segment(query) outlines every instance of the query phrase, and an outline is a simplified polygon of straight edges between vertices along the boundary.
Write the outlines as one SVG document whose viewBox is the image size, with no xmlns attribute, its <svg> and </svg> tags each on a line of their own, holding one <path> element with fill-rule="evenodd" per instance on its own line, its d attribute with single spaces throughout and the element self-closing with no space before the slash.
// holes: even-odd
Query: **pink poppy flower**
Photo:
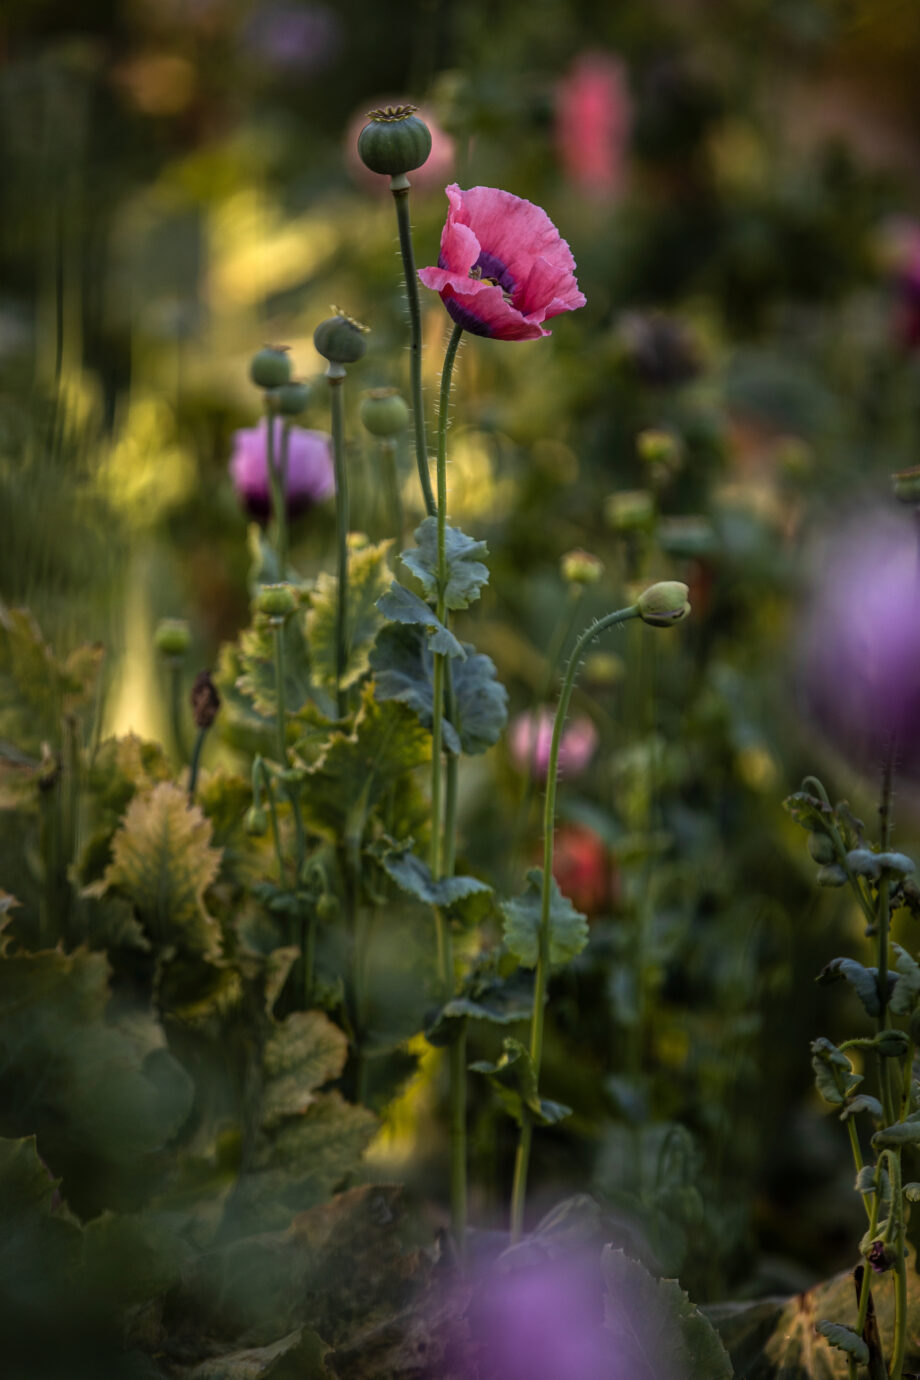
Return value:
<svg viewBox="0 0 920 1380">
<path fill-rule="evenodd" d="M 335 490 L 334 470 L 330 437 L 322 432 L 291 426 L 286 481 L 286 502 L 288 518 L 294 517 L 331 495 Z M 229 468 L 235 489 L 243 505 L 252 517 L 263 523 L 269 520 L 272 510 L 266 446 L 267 429 L 265 421 L 256 427 L 235 431 Z M 275 418 L 274 451 L 276 464 L 280 462 L 282 420 Z"/>
<path fill-rule="evenodd" d="M 455 183 L 446 188 L 450 206 L 442 236 L 438 266 L 421 269 L 418 276 L 424 285 L 439 293 L 452 320 L 473 334 L 507 340 L 532 340 L 551 333 L 541 325 L 546 319 L 584 306 L 586 300 L 576 283 L 572 253 L 544 211 L 530 202 L 499 189 L 478 186 L 464 191 Z"/>
<path fill-rule="evenodd" d="M 624 64 L 619 58 L 600 52 L 587 52 L 579 56 L 556 89 L 556 144 L 567 179 L 587 195 L 601 199 L 616 196 L 622 187 L 631 120 L 631 106 Z"/>
<path fill-rule="evenodd" d="M 544 707 L 536 711 L 519 714 L 512 722 L 509 729 L 509 748 L 514 765 L 522 772 L 532 771 L 540 779 L 546 778 L 548 769 L 554 719 L 554 713 Z M 597 732 L 591 720 L 585 717 L 577 717 L 569 721 L 563 731 L 558 760 L 559 777 L 577 775 L 584 770 L 595 753 L 598 739 Z"/>
</svg>

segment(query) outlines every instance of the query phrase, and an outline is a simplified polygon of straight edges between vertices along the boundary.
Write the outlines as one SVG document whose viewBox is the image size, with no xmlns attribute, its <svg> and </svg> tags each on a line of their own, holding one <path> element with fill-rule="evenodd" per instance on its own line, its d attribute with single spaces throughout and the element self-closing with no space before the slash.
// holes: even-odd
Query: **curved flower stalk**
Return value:
<svg viewBox="0 0 920 1380">
<path fill-rule="evenodd" d="M 582 919 L 569 905 L 567 914 L 553 879 L 556 795 L 564 728 L 579 665 L 589 645 L 607 629 L 637 618 L 658 627 L 669 626 L 682 620 L 690 611 L 687 586 L 678 582 L 664 582 L 648 588 L 635 604 L 609 614 L 592 623 L 577 640 L 567 666 L 554 721 L 547 769 L 543 837 L 543 867 L 540 879 L 539 917 L 536 926 L 535 983 L 529 1050 L 530 1107 L 522 1101 L 520 1134 L 515 1166 L 511 1206 L 511 1241 L 518 1241 L 522 1233 L 528 1171 L 535 1114 L 545 1120 L 555 1120 L 568 1112 L 556 1104 L 543 1104 L 539 1097 L 539 1078 L 542 1059 L 546 990 L 555 948 L 562 955 L 566 946 L 556 943 L 555 925 L 575 931 Z M 584 929 L 582 939 L 570 940 L 569 958 L 579 951 L 588 937 Z M 510 923 L 516 923 L 513 910 Z"/>
</svg>

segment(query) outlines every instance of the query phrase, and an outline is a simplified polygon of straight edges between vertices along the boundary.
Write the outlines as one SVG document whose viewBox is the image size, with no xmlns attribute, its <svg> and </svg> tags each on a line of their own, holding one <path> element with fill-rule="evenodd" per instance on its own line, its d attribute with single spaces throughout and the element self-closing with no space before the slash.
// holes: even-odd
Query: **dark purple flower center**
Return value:
<svg viewBox="0 0 920 1380">
<path fill-rule="evenodd" d="M 482 250 L 471 272 L 471 276 L 491 281 L 502 288 L 503 292 L 510 297 L 514 291 L 516 284 L 508 269 L 500 259 L 486 251 Z"/>
</svg>

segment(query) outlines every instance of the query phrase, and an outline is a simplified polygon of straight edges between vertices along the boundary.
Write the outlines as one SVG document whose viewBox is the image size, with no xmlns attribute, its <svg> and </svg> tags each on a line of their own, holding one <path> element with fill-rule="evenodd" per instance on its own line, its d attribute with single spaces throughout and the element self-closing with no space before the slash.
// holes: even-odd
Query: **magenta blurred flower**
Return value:
<svg viewBox="0 0 920 1380">
<path fill-rule="evenodd" d="M 920 347 L 920 223 L 911 219 L 899 217 L 890 221 L 883 227 L 881 248 L 884 262 L 890 275 L 894 291 L 894 301 L 892 330 L 897 344 L 911 351 Z"/>
<path fill-rule="evenodd" d="M 431 150 L 424 164 L 410 173 L 410 180 L 413 194 L 442 188 L 453 171 L 455 155 L 455 140 L 439 125 L 428 106 L 417 106 L 417 114 L 428 127 L 432 138 Z M 373 192 L 389 195 L 389 177 L 371 171 L 363 162 L 357 152 L 357 140 L 368 119 L 367 111 L 389 106 L 396 107 L 414 103 L 406 98 L 389 96 L 363 102 L 361 109 L 350 121 L 345 137 L 345 156 L 349 171 L 355 182 Z"/>
<path fill-rule="evenodd" d="M 330 63 L 337 54 L 341 43 L 341 24 L 333 10 L 326 5 L 309 3 L 299 4 L 284 0 L 277 3 L 262 4 L 253 13 L 244 31 L 244 40 L 247 53 L 279 71 L 302 74 L 320 69 Z"/>
<path fill-rule="evenodd" d="M 819 552 L 812 593 L 798 641 L 799 676 L 807 711 L 816 727 L 856 767 L 876 777 L 893 747 L 897 769 L 920 779 L 920 567 L 917 526 L 908 514 L 884 511 L 863 513 L 839 525 Z"/>
<path fill-rule="evenodd" d="M 521 713 L 513 719 L 509 727 L 509 748 L 514 765 L 523 773 L 531 771 L 539 778 L 545 778 L 548 770 L 554 719 L 554 715 L 548 708 L 541 708 L 536 711 Z M 559 776 L 576 776 L 584 770 L 594 755 L 598 739 L 597 732 L 591 720 L 585 717 L 575 717 L 564 728 L 560 745 L 558 764 Z"/>
<path fill-rule="evenodd" d="M 290 432 L 286 490 L 287 517 L 293 517 L 330 496 L 335 490 L 334 471 L 330 437 L 325 433 L 292 426 Z M 267 522 L 272 512 L 272 506 L 266 447 L 268 425 L 264 422 L 257 427 L 241 429 L 234 433 L 232 454 L 229 464 L 231 477 L 238 496 L 250 515 L 260 522 Z M 282 421 L 278 417 L 274 421 L 274 451 L 276 463 L 280 462 L 282 431 Z"/>
<path fill-rule="evenodd" d="M 468 1317 L 482 1359 L 478 1374 L 491 1380 L 632 1380 L 620 1346 L 612 1334 L 604 1330 L 604 1304 L 599 1260 L 582 1258 L 548 1259 L 507 1269 L 494 1269 L 479 1282 Z"/>
<path fill-rule="evenodd" d="M 624 64 L 620 59 L 602 52 L 586 52 L 577 58 L 556 89 L 556 143 L 565 174 L 572 183 L 587 195 L 601 199 L 616 196 L 622 188 L 631 121 L 631 105 Z"/>
<path fill-rule="evenodd" d="M 545 212 L 534 204 L 505 191 L 484 186 L 464 190 L 454 183 L 446 188 L 450 206 L 441 241 L 438 266 L 421 269 L 418 276 L 424 285 L 439 293 L 452 320 L 473 334 L 507 340 L 533 339 L 550 334 L 541 323 L 559 314 L 585 306 L 585 298 L 576 285 L 573 254 Z"/>
</svg>

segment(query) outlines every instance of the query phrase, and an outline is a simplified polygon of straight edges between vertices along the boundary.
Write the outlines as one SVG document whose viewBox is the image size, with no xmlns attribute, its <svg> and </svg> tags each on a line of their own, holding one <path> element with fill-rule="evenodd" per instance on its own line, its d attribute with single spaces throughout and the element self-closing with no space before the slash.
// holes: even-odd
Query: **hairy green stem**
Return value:
<svg viewBox="0 0 920 1380">
<path fill-rule="evenodd" d="M 282 424 L 281 447 L 279 470 L 278 496 L 275 506 L 275 517 L 279 579 L 284 582 L 287 578 L 288 554 L 287 483 L 289 456 L 291 421 L 286 417 Z"/>
<path fill-rule="evenodd" d="M 274 396 L 271 390 L 265 390 L 264 397 L 266 437 L 266 464 L 268 475 L 274 524 L 275 549 L 279 570 L 279 578 L 284 580 L 286 556 L 282 548 L 282 540 L 286 546 L 285 494 L 282 484 L 280 468 L 275 455 L 275 426 L 276 408 Z"/>
<path fill-rule="evenodd" d="M 180 762 L 186 761 L 187 749 L 182 714 L 182 685 L 183 657 L 168 657 L 169 699 L 170 721 L 174 747 Z"/>
<path fill-rule="evenodd" d="M 258 802 L 263 787 L 268 798 L 269 812 L 280 885 L 284 886 L 284 862 L 272 779 L 266 764 L 261 756 L 257 755 L 253 760 L 252 777 L 254 801 Z"/>
<path fill-rule="evenodd" d="M 345 374 L 342 366 L 330 365 L 327 375 L 330 388 L 331 416 L 336 492 L 337 550 L 337 589 L 335 655 L 336 697 L 338 717 L 343 717 L 347 711 L 347 695 L 341 684 L 347 663 L 348 558 L 347 541 L 349 526 L 349 511 L 344 432 L 344 401 L 343 390 Z"/>
<path fill-rule="evenodd" d="M 422 381 L 422 348 L 419 292 L 412 239 L 409 205 L 409 183 L 405 175 L 391 180 L 391 189 L 395 204 L 401 253 L 403 262 L 409 319 L 410 349 L 410 370 L 416 461 L 426 512 L 431 517 L 437 512 L 429 470 Z"/>
<path fill-rule="evenodd" d="M 389 511 L 388 522 L 397 542 L 397 550 L 402 550 L 404 543 L 404 521 L 396 457 L 397 453 L 396 441 L 391 438 L 381 438 L 379 445 L 379 450 L 384 486 L 387 495 Z"/>
<path fill-rule="evenodd" d="M 537 959 L 530 1041 L 530 1053 L 538 1085 L 542 1057 L 544 1028 L 544 1009 L 550 962 L 550 916 L 558 761 L 563 730 L 580 661 L 589 644 L 609 628 L 639 616 L 638 606 L 631 606 L 606 615 L 589 626 L 578 639 L 568 662 L 554 721 L 547 774 L 544 813 L 543 864 Z M 525 1113 L 516 1157 L 511 1208 L 511 1242 L 519 1241 L 522 1230 L 532 1130 L 531 1120 Z"/>
</svg>

